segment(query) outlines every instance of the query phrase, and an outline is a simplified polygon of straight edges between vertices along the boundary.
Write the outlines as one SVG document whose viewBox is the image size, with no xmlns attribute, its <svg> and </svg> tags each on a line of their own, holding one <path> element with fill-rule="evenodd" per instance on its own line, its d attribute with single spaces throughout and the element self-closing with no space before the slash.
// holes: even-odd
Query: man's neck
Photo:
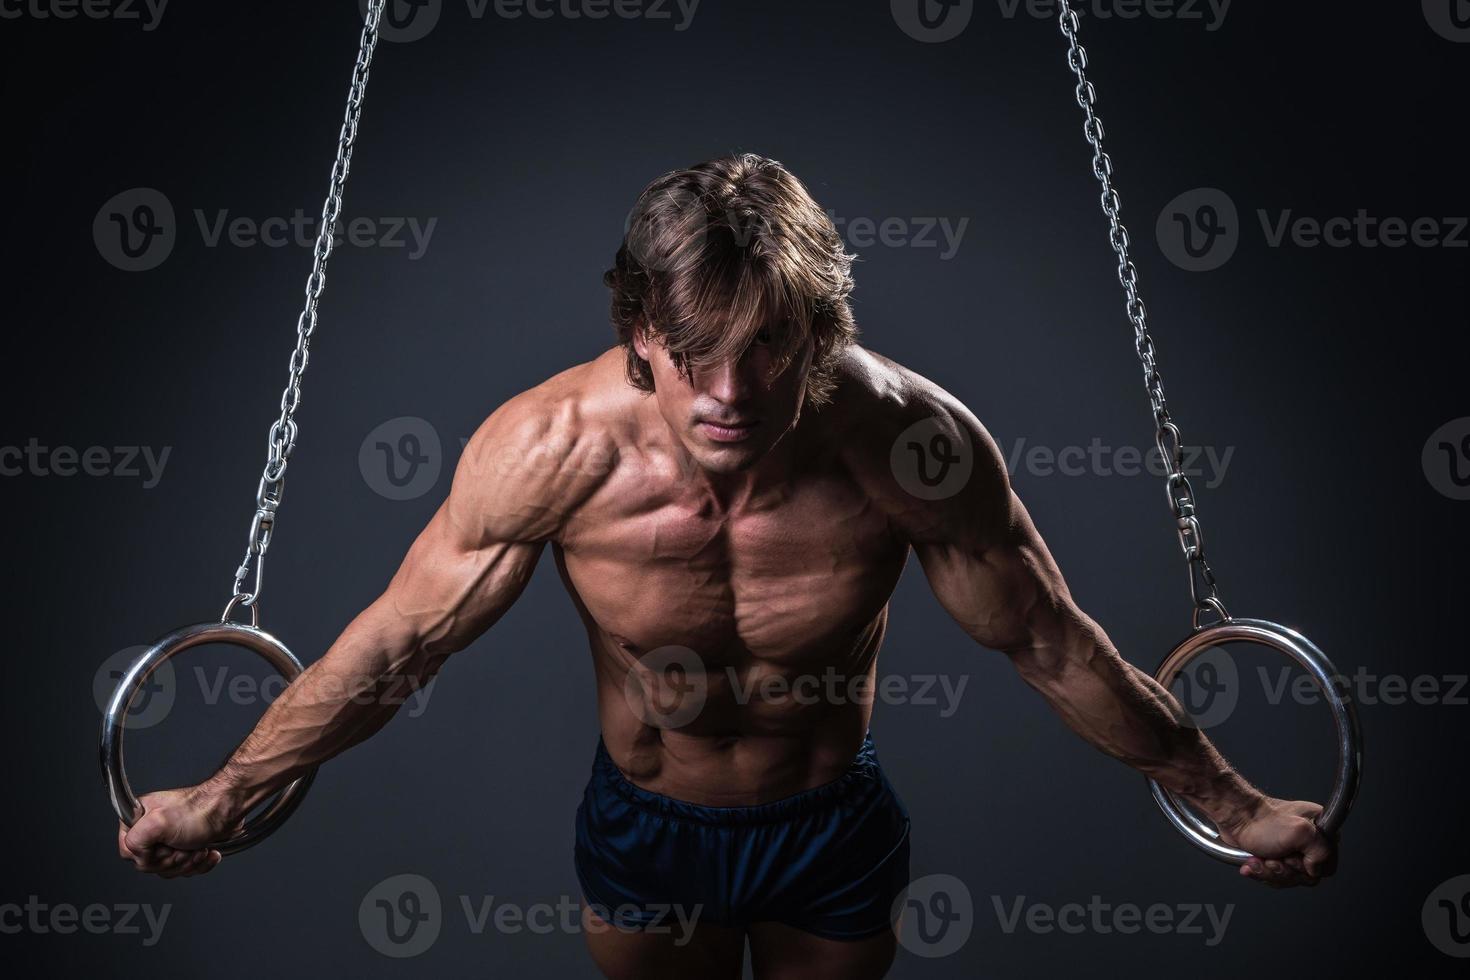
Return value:
<svg viewBox="0 0 1470 980">
<path fill-rule="evenodd" d="M 715 471 L 702 466 L 684 447 L 660 416 L 659 421 L 665 428 L 681 472 L 685 474 L 689 488 L 709 500 L 720 514 L 768 506 L 788 497 L 798 468 L 799 448 L 811 427 L 807 417 L 813 413 L 803 412 L 793 426 L 783 433 L 774 446 L 747 469 L 728 472 Z"/>
</svg>

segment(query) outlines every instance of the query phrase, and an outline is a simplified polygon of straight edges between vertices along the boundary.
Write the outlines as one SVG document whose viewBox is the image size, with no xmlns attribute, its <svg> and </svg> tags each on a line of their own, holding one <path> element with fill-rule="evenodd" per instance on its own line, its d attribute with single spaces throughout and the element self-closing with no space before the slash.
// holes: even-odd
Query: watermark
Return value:
<svg viewBox="0 0 1470 980">
<path fill-rule="evenodd" d="M 378 25 L 379 38 L 394 43 L 410 43 L 428 36 L 438 24 L 443 11 L 443 0 L 386 0 Z M 358 0 L 360 14 L 365 21 L 371 0 Z"/>
<path fill-rule="evenodd" d="M 971 219 L 967 216 L 956 219 L 944 216 L 920 216 L 910 217 L 890 216 L 881 218 L 865 217 L 844 218 L 829 210 L 827 215 L 846 243 L 853 248 L 869 248 L 879 245 L 889 248 L 940 249 L 937 256 L 940 261 L 949 261 L 957 254 Z"/>
<path fill-rule="evenodd" d="M 375 705 L 406 709 L 407 716 L 417 718 L 426 711 L 437 677 L 426 680 L 416 674 L 369 674 L 350 676 L 327 673 L 302 675 L 292 682 L 279 674 L 272 674 L 262 679 L 236 673 L 222 666 L 210 671 L 196 664 L 189 672 L 198 687 L 201 702 L 207 705 L 269 706 L 290 686 L 294 686 L 314 702 L 344 702 L 362 706 Z"/>
<path fill-rule="evenodd" d="M 1308 707 L 1329 702 L 1328 691 L 1336 698 L 1366 707 L 1429 706 L 1470 707 L 1470 674 L 1421 674 L 1375 673 L 1361 666 L 1350 674 L 1340 673 L 1329 676 L 1325 692 L 1316 678 L 1285 664 L 1277 666 L 1256 665 L 1253 674 L 1265 703 L 1273 707 L 1288 703 Z M 1229 719 L 1239 704 L 1246 676 L 1224 646 L 1205 647 L 1175 678 L 1169 689 L 1187 715 L 1183 721 L 1199 729 L 1211 728 Z"/>
<path fill-rule="evenodd" d="M 443 466 L 443 453 L 440 438 L 436 428 L 426 420 L 415 416 L 400 416 L 378 425 L 365 436 L 360 446 L 358 457 L 359 470 L 367 486 L 382 497 L 397 501 L 417 499 L 437 485 Z"/>
<path fill-rule="evenodd" d="M 404 501 L 418 499 L 435 488 L 449 463 L 438 428 L 426 419 L 415 416 L 400 416 L 383 422 L 368 432 L 359 446 L 358 465 L 363 480 L 372 491 L 389 500 Z M 579 474 L 596 477 L 609 475 L 617 465 L 640 465 L 641 453 L 631 462 L 622 461 L 616 449 L 608 450 L 594 441 L 582 445 L 574 440 L 549 440 L 530 445 L 477 443 L 470 449 L 471 437 L 458 437 L 459 464 L 465 467 L 478 478 L 510 479 L 557 474 Z M 698 465 L 692 458 L 678 462 L 687 477 Z"/>
<path fill-rule="evenodd" d="M 428 950 L 438 938 L 443 924 L 442 902 L 437 888 L 428 878 L 417 874 L 400 874 L 381 881 L 365 894 L 359 906 L 358 919 L 361 933 L 371 947 L 383 955 L 395 958 L 408 958 L 419 955 Z"/>
<path fill-rule="evenodd" d="M 1214 33 L 1223 27 L 1234 0 L 1075 0 L 1069 5 L 1079 19 L 1114 20 L 1128 21 L 1142 19 L 1173 21 L 1202 26 L 1206 32 Z M 890 0 L 891 14 L 898 27 L 912 39 L 925 43 L 943 43 L 959 37 L 972 22 L 976 9 L 975 0 Z M 1022 17 L 1038 20 L 1059 20 L 1061 8 L 1057 0 L 995 0 L 996 11 L 1003 20 L 1015 20 Z"/>
<path fill-rule="evenodd" d="M 1354 215 L 1323 218 L 1295 215 L 1291 208 L 1272 212 L 1259 208 L 1257 213 L 1267 246 L 1278 249 L 1287 244 L 1306 249 L 1322 247 L 1339 249 L 1357 247 L 1369 249 L 1381 247 L 1391 249 L 1406 247 L 1463 249 L 1470 248 L 1470 216 L 1424 216 L 1412 218 L 1373 215 L 1361 207 Z"/>
<path fill-rule="evenodd" d="M 1155 935 L 1199 936 L 1206 947 L 1217 947 L 1223 939 L 1235 909 L 1234 903 L 1218 907 L 1212 903 L 1154 903 L 1144 906 L 1129 902 L 1112 903 L 1095 894 L 1086 903 L 1072 902 L 1056 905 L 1028 900 L 1024 895 L 1003 899 L 998 895 L 990 896 L 997 922 L 1002 932 L 1009 936 L 1020 930 L 1039 935 L 1083 935 L 1133 935 L 1143 932 Z"/>
<path fill-rule="evenodd" d="M 66 478 L 82 476 L 141 480 L 142 489 L 153 489 L 160 483 L 173 447 L 127 446 L 97 446 L 77 447 L 68 445 L 44 446 L 37 437 L 32 437 L 23 445 L 0 446 L 0 477 L 10 478 L 24 476 L 39 478 L 56 477 Z"/>
<path fill-rule="evenodd" d="M 361 442 L 358 455 L 359 472 L 367 486 L 378 495 L 394 501 L 414 500 L 433 490 L 450 464 L 438 428 L 420 416 L 399 416 L 373 427 Z M 560 474 L 600 478 L 611 474 L 615 468 L 653 466 L 643 452 L 621 453 L 621 447 L 552 437 L 528 446 L 480 442 L 471 447 L 469 437 L 458 437 L 459 464 L 479 478 L 512 479 Z M 967 434 L 952 421 L 930 416 L 905 428 L 890 446 L 889 467 L 901 489 L 922 500 L 940 500 L 954 496 L 969 484 L 976 459 Z M 1087 444 L 1049 446 L 1021 437 L 999 447 L 1011 477 L 1023 473 L 1035 477 L 1166 477 L 1171 470 L 1159 448 L 1109 444 L 1094 435 Z M 1181 448 L 1180 473 L 1211 490 L 1224 484 L 1237 447 L 1187 446 Z M 691 456 L 671 460 L 688 478 L 698 464 Z"/>
<path fill-rule="evenodd" d="M 560 20 L 576 21 L 635 20 L 670 26 L 674 32 L 684 32 L 691 27 L 701 0 L 463 0 L 463 13 L 470 21 L 480 21 L 490 17 L 514 22 Z M 446 7 L 446 0 L 387 0 L 379 25 L 379 37 L 393 43 L 410 43 L 427 37 L 440 23 Z M 358 0 L 360 14 L 365 18 L 370 0 Z"/>
<path fill-rule="evenodd" d="M 960 492 L 968 483 L 974 468 L 974 451 L 963 428 L 951 421 L 933 417 L 913 423 L 899 434 L 890 448 L 890 469 L 902 489 L 916 498 L 932 501 L 949 498 Z"/>
<path fill-rule="evenodd" d="M 956 680 L 946 674 L 884 675 L 880 677 L 844 674 L 829 666 L 821 674 L 801 674 L 794 676 L 778 673 L 742 676 L 734 667 L 725 667 L 725 680 L 737 703 L 744 706 L 752 702 L 775 705 L 872 705 L 878 700 L 886 704 L 937 707 L 941 718 L 951 718 L 958 710 L 960 701 L 970 679 L 968 675 L 962 675 Z"/>
<path fill-rule="evenodd" d="M 1433 946 L 1445 955 L 1458 958 L 1470 958 L 1470 873 L 1451 878 L 1440 884 L 1427 897 L 1421 909 L 1421 922 L 1425 935 Z"/>
<path fill-rule="evenodd" d="M 675 903 L 652 903 L 611 906 L 586 903 L 594 917 L 584 917 L 582 900 L 566 894 L 544 901 L 518 902 L 491 895 L 456 895 L 465 930 L 476 937 L 492 932 L 503 935 L 578 935 L 585 931 L 594 934 L 612 930 L 671 936 L 674 946 L 683 947 L 691 941 L 704 906 L 685 906 Z M 409 873 L 392 876 L 372 887 L 359 904 L 358 917 L 361 934 L 372 948 L 383 955 L 402 959 L 420 955 L 433 946 L 450 920 L 437 886 L 423 875 Z"/>
<path fill-rule="evenodd" d="M 878 702 L 890 705 L 936 708 L 941 718 L 950 718 L 957 712 L 970 679 L 967 674 L 955 678 L 945 674 L 888 675 L 846 674 L 829 665 L 818 672 L 797 673 L 744 671 L 729 665 L 713 671 L 693 649 L 671 644 L 654 649 L 634 660 L 624 678 L 624 699 L 643 724 L 664 729 L 676 729 L 696 720 L 716 691 L 721 701 L 729 700 L 741 706 L 753 704 L 780 706 L 851 705 L 870 706 Z"/>
<path fill-rule="evenodd" d="M 915 40 L 924 43 L 942 43 L 955 39 L 967 28 L 973 17 L 975 9 L 975 0 L 890 0 L 891 13 L 895 22 L 904 33 Z"/>
<path fill-rule="evenodd" d="M 630 666 L 624 679 L 624 699 L 636 717 L 646 725 L 663 729 L 677 729 L 692 722 L 702 712 L 709 695 L 708 675 L 702 658 L 690 648 L 677 645 L 666 645 L 651 650 L 641 656 Z"/>
<path fill-rule="evenodd" d="M 171 711 L 177 694 L 176 672 L 172 660 L 165 660 L 146 678 L 132 697 L 126 711 L 126 725 L 131 731 L 144 729 L 162 722 Z M 116 652 L 103 661 L 94 674 L 93 693 L 99 712 L 104 714 L 114 691 L 132 663 L 150 648 L 144 646 L 131 646 Z"/>
<path fill-rule="evenodd" d="M 1441 706 L 1462 707 L 1470 705 L 1470 696 L 1467 692 L 1470 675 L 1436 675 L 1424 674 L 1409 676 L 1393 673 L 1375 674 L 1360 666 L 1354 673 L 1332 675 L 1329 686 L 1341 697 L 1362 706 Z M 1287 701 L 1301 705 L 1315 705 L 1326 700 L 1322 689 L 1310 675 L 1294 673 L 1288 665 L 1272 670 L 1259 665 L 1257 672 L 1268 703 L 1274 706 Z"/>
<path fill-rule="evenodd" d="M 1273 210 L 1260 208 L 1254 212 L 1266 248 L 1335 249 L 1470 248 L 1470 216 L 1395 216 L 1374 214 L 1360 207 L 1351 215 L 1320 216 L 1300 215 L 1290 208 Z M 1160 212 L 1155 229 L 1161 251 L 1176 267 L 1193 272 L 1215 271 L 1234 257 L 1247 229 L 1232 198 L 1221 189 L 1205 187 L 1187 191 L 1169 202 Z"/>
<path fill-rule="evenodd" d="M 69 21 L 79 18 L 101 21 L 133 22 L 139 24 L 144 32 L 152 32 L 159 26 L 170 0 L 0 0 L 0 20 L 16 20 L 20 19 Z"/>
<path fill-rule="evenodd" d="M 139 187 L 121 191 L 103 204 L 93 219 L 93 237 L 99 256 L 121 271 L 140 272 L 156 269 L 170 257 L 185 229 L 181 227 L 170 199 L 157 188 Z M 204 248 L 315 248 L 322 219 L 298 208 L 291 215 L 259 217 L 234 214 L 228 209 L 207 210 L 198 208 L 192 210 L 192 227 Z M 333 225 L 333 245 L 404 252 L 410 262 L 424 257 L 440 219 L 405 216 L 338 218 Z"/>
<path fill-rule="evenodd" d="M 1169 690 L 1185 712 L 1185 717 L 1181 721 L 1200 730 L 1211 728 L 1228 720 L 1238 705 L 1241 692 L 1240 673 L 1235 661 L 1223 647 L 1212 646 L 1204 649 L 1179 672 L 1171 683 Z"/>
<path fill-rule="evenodd" d="M 159 190 L 146 187 L 137 187 L 116 194 L 102 205 L 94 218 L 93 227 L 94 242 L 102 258 L 116 268 L 129 272 L 148 271 L 161 265 L 173 251 L 177 237 L 177 225 L 171 201 Z"/>
<path fill-rule="evenodd" d="M 946 874 L 932 874 L 912 881 L 894 902 L 890 910 L 890 919 L 899 943 L 908 951 L 924 958 L 942 958 L 958 952 L 969 939 L 975 924 L 974 905 L 970 890 L 960 878 Z"/>
<path fill-rule="evenodd" d="M 1010 476 L 1023 472 L 1031 476 L 1044 478 L 1054 476 L 1134 477 L 1146 474 L 1160 478 L 1168 477 L 1171 467 L 1158 447 L 1111 446 L 1094 436 L 1087 446 L 1071 445 L 1056 448 L 1040 444 L 1030 444 L 1026 438 L 1017 438 L 1005 455 Z M 1215 489 L 1223 482 L 1236 447 L 1230 446 L 1221 451 L 1215 447 L 1187 446 L 1182 449 L 1180 472 L 1192 479 L 1203 478 L 1205 488 Z"/>
<path fill-rule="evenodd" d="M 210 214 L 201 209 L 194 209 L 194 219 L 202 241 L 206 248 L 216 248 L 223 242 L 233 247 L 249 249 L 255 247 L 280 248 L 291 246 L 302 248 L 314 248 L 319 232 L 321 219 L 298 208 L 288 217 L 255 218 L 248 216 L 231 216 L 229 209 L 219 209 Z M 380 217 L 358 216 L 348 219 L 338 218 L 334 223 L 334 248 L 345 244 L 357 248 L 405 249 L 408 261 L 417 261 L 426 253 L 439 219 L 433 216 L 425 220 L 409 216 Z"/>
<path fill-rule="evenodd" d="M 1423 470 L 1430 485 L 1441 494 L 1452 500 L 1470 500 L 1470 417 L 1463 417 L 1447 422 L 1432 433 L 1425 443 L 1421 456 Z"/>
<path fill-rule="evenodd" d="M 0 903 L 0 935 L 72 935 L 81 932 L 97 935 L 137 936 L 145 948 L 155 946 L 160 940 L 173 906 L 168 903 L 157 906 L 147 903 L 88 904 L 81 906 L 71 903 L 50 903 L 33 894 L 24 903 L 14 902 Z"/>
<path fill-rule="evenodd" d="M 1444 39 L 1459 43 L 1470 43 L 1470 0 L 1422 0 L 1422 7 L 1426 20 L 1431 28 Z"/>
<path fill-rule="evenodd" d="M 1070 6 L 1080 19 L 1113 20 L 1131 21 L 1141 19 L 1176 21 L 1203 26 L 1206 32 L 1213 33 L 1222 28 L 1234 0 L 1072 0 Z M 1059 20 L 1060 4 L 1055 0 L 995 0 L 1002 17 L 1009 20 L 1022 15 L 1035 19 Z"/>
<path fill-rule="evenodd" d="M 669 472 L 664 463 L 670 464 L 687 480 L 698 468 L 697 460 L 687 454 L 653 460 L 642 450 L 624 456 L 620 447 L 596 441 L 551 437 L 529 445 L 480 441 L 471 447 L 471 436 L 457 438 L 459 457 L 454 463 L 480 479 L 512 480 L 557 474 L 599 478 L 609 476 L 615 468 Z M 386 499 L 401 501 L 417 499 L 434 489 L 450 463 L 439 430 L 429 421 L 417 416 L 400 416 L 377 425 L 363 438 L 358 455 L 359 471 L 368 488 Z"/>
<path fill-rule="evenodd" d="M 165 720 L 174 708 L 182 687 L 191 682 L 198 700 L 206 705 L 269 706 L 293 683 L 314 700 L 403 708 L 408 716 L 417 718 L 427 711 L 437 677 L 426 680 L 417 674 L 382 674 L 351 676 L 326 673 L 303 675 L 292 682 L 275 672 L 264 678 L 240 674 L 223 665 L 212 669 L 196 664 L 185 670 L 176 668 L 173 660 L 165 660 L 149 675 L 133 695 L 126 714 L 128 729 L 135 730 L 151 727 Z M 112 654 L 94 672 L 93 693 L 100 712 L 104 713 L 114 691 L 132 663 L 150 647 L 132 646 Z"/>
<path fill-rule="evenodd" d="M 1205 187 L 1184 192 L 1165 205 L 1160 214 L 1156 226 L 1156 236 L 1160 247 L 1166 257 L 1179 268 L 1193 272 L 1211 271 L 1224 265 L 1234 254 L 1240 243 L 1241 235 L 1238 213 L 1233 200 L 1221 189 Z"/>
</svg>

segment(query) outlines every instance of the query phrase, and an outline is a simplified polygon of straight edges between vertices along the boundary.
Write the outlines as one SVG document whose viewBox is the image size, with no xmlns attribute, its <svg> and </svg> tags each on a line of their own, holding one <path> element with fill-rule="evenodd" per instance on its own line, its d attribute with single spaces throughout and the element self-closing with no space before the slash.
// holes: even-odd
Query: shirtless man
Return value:
<svg viewBox="0 0 1470 980">
<path fill-rule="evenodd" d="M 1003 652 L 1072 730 L 1097 748 L 1163 783 L 1217 823 L 1226 841 L 1259 856 L 1240 872 L 1272 886 L 1313 884 L 1333 871 L 1336 847 L 1313 824 L 1319 805 L 1266 797 L 1233 770 L 1157 683 L 1122 659 L 1101 628 L 1080 610 L 1008 478 L 1001 452 L 971 411 L 925 378 L 859 346 L 849 304 L 852 257 L 806 188 L 777 162 L 744 154 L 665 175 L 643 191 L 608 282 L 620 345 L 511 399 L 490 415 L 465 448 L 450 492 L 384 591 L 276 701 L 221 770 L 199 786 L 147 795 L 144 816 L 118 836 L 120 853 L 142 870 L 173 877 L 209 871 L 221 856 L 204 845 L 227 835 L 252 806 L 383 726 L 402 698 L 376 696 L 426 679 L 496 622 L 520 595 L 547 544 L 590 637 L 602 738 L 577 821 L 575 855 L 591 954 L 607 977 L 739 977 L 747 941 L 757 978 L 881 978 L 896 952 L 889 910 L 908 882 L 909 821 L 868 740 L 872 698 L 809 696 L 830 689 L 812 677 L 873 683 L 891 594 L 912 549 L 942 605 L 980 646 Z M 692 938 L 646 927 L 669 904 L 699 916 Z M 609 928 L 606 909 L 631 909 Z"/>
</svg>

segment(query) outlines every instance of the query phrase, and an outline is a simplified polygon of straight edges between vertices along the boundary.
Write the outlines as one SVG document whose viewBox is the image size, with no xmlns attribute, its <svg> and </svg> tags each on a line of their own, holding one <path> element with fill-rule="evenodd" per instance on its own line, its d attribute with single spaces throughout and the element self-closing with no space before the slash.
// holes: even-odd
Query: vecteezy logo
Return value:
<svg viewBox="0 0 1470 980">
<path fill-rule="evenodd" d="M 708 679 L 703 661 L 695 651 L 684 646 L 672 645 L 656 648 L 639 657 L 626 674 L 624 684 L 624 697 L 633 712 L 644 724 L 662 729 L 677 729 L 694 720 L 703 709 L 708 693 Z"/>
<path fill-rule="evenodd" d="M 1446 881 L 1433 890 L 1426 899 L 1421 911 L 1421 923 L 1427 938 L 1437 949 L 1449 956 L 1460 958 L 1470 957 L 1470 875 L 1460 875 Z"/>
<path fill-rule="evenodd" d="M 975 0 L 890 0 L 891 12 L 895 21 L 904 32 L 916 40 L 927 43 L 940 43 L 954 39 L 965 30 L 973 16 Z"/>
<path fill-rule="evenodd" d="M 165 660 L 152 673 L 134 695 L 126 714 L 126 725 L 131 730 L 148 728 L 164 720 L 172 709 L 176 694 L 175 672 L 171 661 Z M 114 690 L 134 660 L 149 648 L 144 646 L 132 646 L 112 654 L 99 667 L 94 675 L 93 693 L 100 712 L 105 712 Z"/>
<path fill-rule="evenodd" d="M 959 492 L 968 482 L 973 471 L 974 453 L 963 429 L 931 417 L 911 425 L 897 437 L 890 451 L 890 468 L 901 487 L 913 496 L 926 500 L 946 499 Z"/>
<path fill-rule="evenodd" d="M 1223 647 L 1208 647 L 1188 663 L 1170 684 L 1170 691 L 1183 708 L 1187 716 L 1183 721 L 1201 730 L 1220 724 L 1229 718 L 1237 706 L 1240 694 L 1239 671 L 1233 659 Z"/>
<path fill-rule="evenodd" d="M 163 193 L 153 188 L 141 187 L 121 192 L 104 203 L 95 216 L 93 226 L 94 242 L 102 258 L 116 268 L 130 272 L 146 271 L 157 267 L 171 255 L 177 236 L 177 227 L 172 204 Z"/>
<path fill-rule="evenodd" d="M 426 37 L 436 26 L 442 13 L 442 0 L 387 0 L 378 25 L 379 37 L 397 43 L 410 43 Z M 360 14 L 365 20 L 370 0 L 359 0 Z"/>
<path fill-rule="evenodd" d="M 1461 43 L 1470 43 L 1470 0 L 1421 0 L 1426 20 L 1435 32 L 1449 40 Z"/>
<path fill-rule="evenodd" d="M 358 458 L 360 471 L 367 485 L 378 494 L 392 500 L 416 499 L 435 487 L 442 468 L 442 450 L 438 433 L 430 423 L 419 417 L 403 416 L 383 423 L 368 433 L 361 444 Z"/>
<path fill-rule="evenodd" d="M 1199 188 L 1179 195 L 1161 211 L 1156 227 L 1157 240 L 1165 256 L 1179 268 L 1193 272 L 1210 271 L 1223 266 L 1234 254 L 1241 239 L 1241 229 L 1235 204 L 1224 191 L 1214 188 Z"/>
<path fill-rule="evenodd" d="M 941 958 L 955 953 L 967 942 L 974 925 L 973 901 L 968 887 L 959 878 L 945 874 L 934 874 L 913 881 L 895 901 L 890 912 L 890 919 L 900 944 L 916 955 L 927 958 Z"/>
<path fill-rule="evenodd" d="M 1470 417 L 1463 417 L 1446 423 L 1434 432 L 1425 443 L 1420 459 L 1427 478 L 1434 489 L 1450 499 L 1470 501 Z"/>
<path fill-rule="evenodd" d="M 393 876 L 374 886 L 365 896 L 359 908 L 359 923 L 362 934 L 370 946 L 383 955 L 396 958 L 415 957 L 430 948 L 437 939 L 442 925 L 442 909 L 440 896 L 434 884 L 424 876 L 410 873 Z"/>
</svg>

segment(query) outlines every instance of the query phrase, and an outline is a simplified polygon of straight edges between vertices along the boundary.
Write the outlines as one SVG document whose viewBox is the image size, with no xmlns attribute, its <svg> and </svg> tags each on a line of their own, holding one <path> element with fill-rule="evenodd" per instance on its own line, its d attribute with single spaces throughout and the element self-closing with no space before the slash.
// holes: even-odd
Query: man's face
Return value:
<svg viewBox="0 0 1470 980">
<path fill-rule="evenodd" d="M 658 411 L 685 448 L 702 468 L 716 473 L 736 473 L 752 467 L 795 423 L 802 407 L 812 358 L 812 341 L 808 341 L 784 371 L 773 377 L 773 362 L 767 333 L 760 334 L 739 360 L 693 370 L 692 381 L 684 377 L 664 347 L 640 330 L 634 337 L 635 351 L 651 365 Z"/>
</svg>

